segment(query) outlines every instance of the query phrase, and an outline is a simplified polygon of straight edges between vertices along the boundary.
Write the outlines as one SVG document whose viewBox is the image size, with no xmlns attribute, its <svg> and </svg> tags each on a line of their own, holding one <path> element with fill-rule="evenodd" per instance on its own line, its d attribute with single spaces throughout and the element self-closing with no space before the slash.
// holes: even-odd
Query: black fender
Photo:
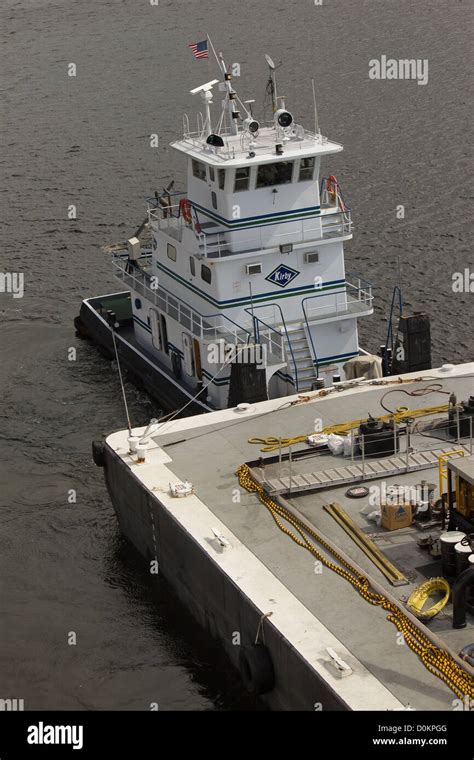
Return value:
<svg viewBox="0 0 474 760">
<path fill-rule="evenodd" d="M 272 660 L 268 648 L 262 643 L 245 646 L 241 646 L 239 657 L 239 665 L 242 678 L 245 688 L 250 692 L 258 695 L 266 693 L 273 690 L 275 683 L 275 678 Z"/>
<path fill-rule="evenodd" d="M 105 444 L 103 440 L 94 440 L 92 443 L 92 457 L 95 464 L 99 467 L 104 467 L 105 461 Z"/>
</svg>

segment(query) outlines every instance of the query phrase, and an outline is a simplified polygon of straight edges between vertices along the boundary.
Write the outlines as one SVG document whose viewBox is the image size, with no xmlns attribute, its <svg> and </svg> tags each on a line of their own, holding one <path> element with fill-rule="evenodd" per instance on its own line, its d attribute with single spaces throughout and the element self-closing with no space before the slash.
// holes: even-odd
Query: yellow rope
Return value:
<svg viewBox="0 0 474 760">
<path fill-rule="evenodd" d="M 437 406 L 411 410 L 406 407 L 398 407 L 396 412 L 377 417 L 376 419 L 382 422 L 388 422 L 394 420 L 399 423 L 406 417 L 416 418 L 449 411 L 449 405 L 439 405 Z M 282 448 L 305 442 L 309 435 L 315 434 L 314 432 L 287 438 L 280 438 L 273 436 L 265 437 L 256 437 L 250 438 L 248 442 L 254 444 L 261 444 L 261 452 L 270 452 Z M 367 421 L 367 416 L 363 419 L 360 419 L 328 426 L 317 432 L 324 434 L 329 434 L 333 433 L 341 435 L 347 434 L 350 430 L 357 428 L 363 423 Z"/>
<path fill-rule="evenodd" d="M 278 527 L 296 543 L 307 550 L 325 566 L 333 571 L 350 583 L 366 601 L 373 605 L 380 606 L 389 613 L 387 619 L 395 625 L 412 651 L 414 651 L 428 670 L 447 685 L 460 699 L 469 698 L 474 700 L 474 678 L 462 668 L 448 652 L 435 646 L 429 639 L 407 616 L 402 610 L 383 595 L 370 590 L 369 580 L 360 574 L 329 544 L 321 536 L 268 496 L 261 485 L 251 477 L 249 467 L 243 463 L 236 472 L 240 485 L 248 491 L 256 493 L 261 503 L 267 508 Z M 307 538 L 308 534 L 340 563 L 336 564 L 320 553 L 314 544 Z M 293 533 L 282 521 L 292 525 L 298 534 Z"/>
</svg>

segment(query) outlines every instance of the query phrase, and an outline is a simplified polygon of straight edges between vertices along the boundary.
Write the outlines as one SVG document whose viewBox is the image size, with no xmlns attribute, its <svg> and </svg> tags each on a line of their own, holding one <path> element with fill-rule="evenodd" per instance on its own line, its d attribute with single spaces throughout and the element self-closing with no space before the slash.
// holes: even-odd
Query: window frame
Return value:
<svg viewBox="0 0 474 760">
<path fill-rule="evenodd" d="M 316 162 L 315 156 L 311 156 L 300 159 L 298 170 L 298 182 L 313 181 L 314 177 Z M 303 167 L 303 163 L 306 161 L 312 161 L 312 170 L 310 178 L 302 178 L 301 175 L 302 170 L 304 171 L 308 169 L 308 167 Z"/>
<path fill-rule="evenodd" d="M 195 264 L 195 260 L 194 256 L 190 256 L 189 259 L 189 264 L 191 276 L 196 276 Z"/>
<path fill-rule="evenodd" d="M 192 173 L 193 177 L 200 179 L 202 181 L 207 181 L 206 164 L 194 158 L 191 159 L 192 165 Z"/>
<path fill-rule="evenodd" d="M 258 164 L 257 169 L 256 183 L 255 185 L 256 189 L 262 189 L 270 187 L 274 187 L 282 185 L 291 184 L 293 181 L 295 159 L 287 161 L 279 161 L 270 163 Z M 267 170 L 271 167 L 281 167 L 284 165 L 288 165 L 291 167 L 291 171 L 290 178 L 284 181 L 278 181 L 266 183 L 262 184 L 259 180 L 260 170 Z"/>
<path fill-rule="evenodd" d="M 176 246 L 168 242 L 167 245 L 167 257 L 174 262 L 178 261 L 177 260 L 177 251 Z M 171 248 L 174 252 L 174 256 L 170 254 L 170 250 Z"/>
<path fill-rule="evenodd" d="M 212 280 L 212 269 L 208 266 L 205 264 L 201 264 L 201 279 L 208 284 L 211 284 Z M 207 279 L 204 275 L 204 271 L 209 272 L 209 279 Z"/>
<path fill-rule="evenodd" d="M 234 193 L 248 191 L 250 187 L 250 166 L 244 166 L 242 167 L 236 167 L 234 175 Z M 244 187 L 239 187 L 237 183 L 243 181 L 241 180 L 246 180 L 246 183 Z M 238 173 L 243 171 L 247 174 L 243 177 L 239 177 Z"/>
<path fill-rule="evenodd" d="M 218 171 L 218 188 L 221 190 L 225 190 L 226 176 L 226 170 L 222 168 L 218 168 L 217 173 Z"/>
</svg>

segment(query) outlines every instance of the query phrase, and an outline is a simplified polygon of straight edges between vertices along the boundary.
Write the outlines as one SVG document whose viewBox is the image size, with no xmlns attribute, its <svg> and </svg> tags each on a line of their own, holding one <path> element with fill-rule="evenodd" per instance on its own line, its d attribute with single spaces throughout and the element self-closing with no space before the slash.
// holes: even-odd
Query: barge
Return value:
<svg viewBox="0 0 474 760">
<path fill-rule="evenodd" d="M 94 444 L 94 460 L 104 468 L 106 483 L 122 532 L 149 564 L 150 573 L 161 573 L 196 620 L 223 648 L 246 685 L 272 710 L 468 710 L 474 708 L 474 548 L 473 363 L 375 380 L 344 381 L 328 388 L 221 410 L 203 415 L 152 423 L 146 428 L 119 431 Z"/>
</svg>

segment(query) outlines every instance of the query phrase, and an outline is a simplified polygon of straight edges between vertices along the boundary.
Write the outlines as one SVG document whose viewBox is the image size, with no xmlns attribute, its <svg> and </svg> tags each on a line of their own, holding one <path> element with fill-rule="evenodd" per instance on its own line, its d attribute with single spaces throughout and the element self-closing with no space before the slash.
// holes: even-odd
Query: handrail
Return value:
<svg viewBox="0 0 474 760">
<path fill-rule="evenodd" d="M 346 299 L 346 309 L 349 309 L 350 303 L 363 300 L 371 302 L 373 300 L 372 291 L 372 286 L 369 282 L 365 281 L 368 288 L 364 289 L 360 285 L 362 278 L 358 278 L 358 287 L 354 285 L 346 280 L 343 285 L 343 289 L 325 291 L 303 298 L 301 303 L 304 317 L 314 358 L 314 364 L 316 368 L 316 376 L 319 377 L 319 372 L 318 359 L 310 327 L 306 306 L 306 302 L 318 298 L 329 297 L 333 295 L 336 296 L 336 314 L 338 311 L 337 296 L 341 294 L 347 295 L 349 288 L 357 291 L 359 297 L 351 301 Z M 364 299 L 360 298 L 360 293 L 364 294 Z M 319 308 L 327 308 L 325 305 Z M 351 276 L 358 276 L 353 274 Z"/>
<path fill-rule="evenodd" d="M 305 308 L 305 301 L 307 300 L 306 298 L 302 300 L 302 309 L 306 325 L 307 331 L 311 345 L 312 350 L 314 359 L 313 360 L 313 366 L 315 367 L 316 375 L 316 379 L 319 379 L 319 364 L 316 351 L 313 340 L 313 337 L 310 328 L 308 319 Z"/>
<path fill-rule="evenodd" d="M 358 297 L 346 300 L 345 308 L 340 311 L 348 311 L 350 304 L 351 304 L 363 301 L 366 303 L 370 303 L 373 299 L 372 292 L 371 293 L 372 286 L 370 285 L 366 288 L 359 287 L 347 281 L 341 284 L 341 289 L 335 289 L 323 290 L 319 293 L 315 293 L 314 295 L 305 297 L 301 303 L 318 298 L 327 298 L 331 296 L 348 295 L 349 290 L 356 291 Z M 336 297 L 335 310 L 336 314 L 339 314 L 340 309 Z M 331 307 L 328 305 L 318 307 L 321 309 L 327 309 Z"/>
<path fill-rule="evenodd" d="M 370 288 L 374 287 L 372 283 L 367 280 L 366 280 L 357 273 L 346 271 L 346 276 L 348 276 L 353 277 L 357 279 L 359 283 L 363 283 Z M 360 289 L 360 284 L 359 287 Z"/>
<path fill-rule="evenodd" d="M 393 289 L 391 305 L 389 316 L 387 323 L 387 335 L 382 359 L 384 370 L 388 371 L 383 373 L 388 375 L 390 368 L 388 365 L 388 360 L 387 351 L 389 347 L 389 340 L 390 342 L 390 347 L 391 355 L 393 355 L 394 341 L 393 320 L 394 316 L 395 302 L 398 295 L 398 302 L 399 316 L 403 316 L 403 300 L 401 288 L 397 285 Z"/>
<path fill-rule="evenodd" d="M 136 266 L 132 266 L 134 271 L 128 270 L 125 268 L 131 264 L 124 256 L 114 256 L 115 261 L 113 261 L 114 266 L 123 273 L 124 277 L 119 278 L 125 281 L 125 277 L 131 278 L 133 282 L 137 283 L 144 287 L 153 297 L 153 302 L 158 306 L 156 296 L 165 301 L 166 307 L 165 311 L 169 315 L 169 297 L 178 303 L 178 314 L 184 308 L 190 315 L 186 317 L 192 324 L 197 323 L 200 331 L 199 336 L 204 340 L 206 332 L 213 329 L 216 341 L 218 338 L 218 333 L 219 325 L 212 325 L 206 326 L 205 323 L 218 318 L 232 323 L 237 330 L 231 331 L 229 327 L 229 334 L 233 335 L 236 343 L 240 342 L 248 344 L 251 338 L 251 333 L 244 327 L 240 325 L 226 315 L 220 313 L 204 315 L 197 310 L 191 307 L 176 295 L 172 295 L 162 288 L 153 288 L 148 285 L 146 281 L 151 279 L 150 275 Z M 246 334 L 246 340 L 242 340 L 237 331 Z M 142 277 L 135 276 L 138 272 Z M 174 310 L 177 307 L 171 306 Z"/>
<path fill-rule="evenodd" d="M 254 314 L 256 310 L 273 306 L 273 308 L 277 308 L 280 314 L 281 322 L 285 332 L 287 340 L 287 344 L 291 354 L 294 368 L 295 386 L 297 391 L 299 390 L 299 386 L 297 366 L 294 355 L 284 317 L 280 305 L 275 303 L 269 304 L 253 305 L 249 308 L 245 308 L 244 311 L 248 313 L 252 318 L 252 319 L 262 323 L 264 326 L 278 334 L 278 331 L 273 326 L 266 324 L 264 320 Z"/>
<path fill-rule="evenodd" d="M 351 212 L 351 208 L 347 205 L 339 182 L 337 182 L 337 184 L 339 191 L 340 196 L 344 205 L 346 211 Z M 326 183 L 329 178 L 330 177 L 322 177 L 320 181 L 320 187 L 319 191 L 320 197 L 321 198 L 323 191 L 323 187 L 324 183 Z"/>
<path fill-rule="evenodd" d="M 351 233 L 352 227 L 351 212 L 336 211 L 323 215 L 319 213 L 314 216 L 303 219 L 291 219 L 279 222 L 279 226 L 300 223 L 299 240 L 294 239 L 297 234 L 294 229 L 287 232 L 271 232 L 277 246 L 288 238 L 292 238 L 291 242 L 296 244 L 300 243 L 315 242 L 332 236 L 340 230 L 340 235 L 344 236 Z M 195 209 L 197 218 L 201 228 L 197 236 L 204 249 L 205 256 L 211 258 L 219 258 L 222 250 L 244 243 L 249 246 L 249 250 L 255 250 L 259 247 L 264 248 L 264 231 L 268 229 L 266 225 L 258 227 L 258 235 L 254 237 L 246 237 L 253 228 L 241 229 L 234 229 L 230 226 L 221 226 L 218 230 L 202 229 L 201 217 L 211 218 L 204 211 Z M 311 220 L 320 223 L 317 227 L 305 229 L 304 223 Z M 222 237 L 226 235 L 233 236 L 227 240 Z M 318 236 L 314 236 L 317 231 Z"/>
</svg>

